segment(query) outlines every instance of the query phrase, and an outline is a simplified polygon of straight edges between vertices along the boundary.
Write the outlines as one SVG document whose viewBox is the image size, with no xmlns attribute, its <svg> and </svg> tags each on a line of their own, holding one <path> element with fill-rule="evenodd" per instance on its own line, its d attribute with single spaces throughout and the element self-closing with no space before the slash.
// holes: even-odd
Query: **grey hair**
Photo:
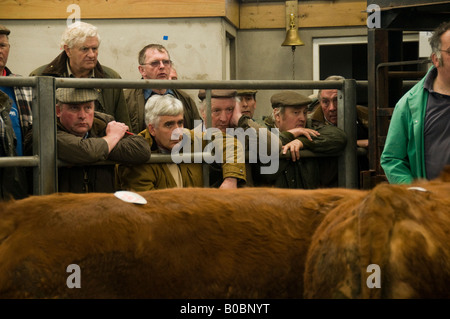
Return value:
<svg viewBox="0 0 450 319">
<path fill-rule="evenodd" d="M 69 48 L 73 48 L 75 45 L 84 43 L 87 37 L 95 37 L 98 39 L 99 45 L 101 40 L 98 31 L 97 27 L 85 22 L 77 21 L 66 28 L 62 36 L 61 41 L 61 48 L 63 48 L 66 44 Z"/>
<path fill-rule="evenodd" d="M 332 76 L 328 76 L 324 81 L 339 81 L 344 80 L 346 79 L 342 76 L 338 75 L 330 75 Z M 321 94 L 322 90 L 323 89 L 319 89 L 317 96 L 320 99 Z"/>
<path fill-rule="evenodd" d="M 444 33 L 450 29 L 450 22 L 443 22 L 434 30 L 432 35 L 429 39 L 429 43 L 431 47 L 432 54 L 434 53 L 439 60 L 439 63 L 442 64 L 441 47 L 441 37 Z"/>
<path fill-rule="evenodd" d="M 163 95 L 155 94 L 148 99 L 145 105 L 145 123 L 148 128 L 149 123 L 155 126 L 159 125 L 160 116 L 176 116 L 183 113 L 183 106 L 182 102 L 173 96 L 169 94 Z"/>
</svg>

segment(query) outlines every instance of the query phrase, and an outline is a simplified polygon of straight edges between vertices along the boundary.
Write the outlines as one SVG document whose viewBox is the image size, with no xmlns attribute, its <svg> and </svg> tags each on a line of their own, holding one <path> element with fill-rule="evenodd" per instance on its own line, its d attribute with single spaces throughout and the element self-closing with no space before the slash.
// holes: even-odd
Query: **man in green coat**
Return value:
<svg viewBox="0 0 450 319">
<path fill-rule="evenodd" d="M 64 51 L 48 64 L 41 66 L 30 73 L 30 76 L 42 76 L 103 79 L 121 79 L 120 75 L 111 68 L 101 65 L 97 60 L 100 41 L 100 37 L 95 26 L 82 22 L 75 22 L 66 29 L 62 36 L 62 46 Z M 99 94 L 94 110 L 113 116 L 116 121 L 123 123 L 131 127 L 131 124 L 126 103 L 122 89 L 118 88 L 106 88 L 97 90 Z"/>
<path fill-rule="evenodd" d="M 450 22 L 443 22 L 434 32 L 429 41 L 432 49 L 431 58 L 433 64 L 426 76 L 405 94 L 396 105 L 393 112 L 383 152 L 381 156 L 380 163 L 389 182 L 395 184 L 410 184 L 416 179 L 433 179 L 439 176 L 444 167 L 450 164 Z"/>
<path fill-rule="evenodd" d="M 243 151 L 233 138 L 225 138 L 218 129 L 215 133 L 220 135 L 218 141 L 214 138 L 212 142 L 205 138 L 205 133 L 199 128 L 192 130 L 184 129 L 184 119 L 182 102 L 171 95 L 154 95 L 147 101 L 145 109 L 145 117 L 148 128 L 139 134 L 145 138 L 153 153 L 171 154 L 175 163 L 147 163 L 140 165 L 118 165 L 117 170 L 119 185 L 122 189 L 137 191 L 143 191 L 168 188 L 203 187 L 203 180 L 202 161 L 180 161 L 180 155 L 194 151 L 203 151 L 208 144 L 214 145 L 216 154 L 222 153 L 224 157 L 216 158 L 212 164 L 221 168 L 221 175 L 217 183 L 222 188 L 235 188 L 246 182 L 245 160 Z M 229 154 L 229 149 L 234 150 Z M 227 143 L 231 143 L 230 148 Z"/>
</svg>

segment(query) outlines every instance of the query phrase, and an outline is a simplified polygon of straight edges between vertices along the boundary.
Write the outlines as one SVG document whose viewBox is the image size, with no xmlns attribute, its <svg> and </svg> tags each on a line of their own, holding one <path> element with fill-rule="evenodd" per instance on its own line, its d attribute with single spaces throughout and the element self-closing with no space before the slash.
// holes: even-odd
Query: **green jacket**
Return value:
<svg viewBox="0 0 450 319">
<path fill-rule="evenodd" d="M 126 103 L 122 89 L 108 88 L 98 89 L 99 97 L 96 103 L 96 111 L 112 115 L 116 121 L 124 123 L 131 129 L 131 124 Z M 64 50 L 63 52 L 47 65 L 44 65 L 36 69 L 30 73 L 30 76 L 41 76 L 64 77 L 69 77 L 67 66 L 68 57 Z M 94 69 L 94 77 L 101 79 L 121 79 L 120 75 L 115 71 L 109 67 L 103 66 L 98 62 Z"/>
<path fill-rule="evenodd" d="M 171 174 L 166 163 L 146 163 L 139 165 L 117 165 L 117 179 L 119 188 L 134 191 L 143 191 L 159 189 L 172 188 L 177 187 L 176 183 Z M 179 163 L 178 165 L 183 181 L 183 187 L 203 187 L 203 172 L 201 163 Z M 224 163 L 220 165 L 222 178 L 216 183 L 211 183 L 212 185 L 219 184 L 227 177 L 233 177 L 245 183 L 246 179 L 245 162 L 240 163 L 234 156 L 234 163 Z M 200 141 L 203 150 L 206 145 L 207 140 L 203 139 L 203 135 L 196 137 L 194 130 L 189 130 L 185 129 L 183 133 L 191 138 L 191 144 L 194 148 L 195 141 Z M 153 140 L 147 128 L 138 135 L 143 136 L 148 144 L 152 147 L 152 152 L 159 152 L 156 143 L 153 143 Z"/>
<path fill-rule="evenodd" d="M 143 92 L 143 89 L 125 89 L 124 94 L 129 113 L 129 117 L 131 122 L 131 131 L 137 134 L 146 129 L 145 118 L 145 100 Z M 172 89 L 174 96 L 182 102 L 184 111 L 184 127 L 188 129 L 195 129 L 194 120 L 201 120 L 196 103 L 194 101 L 186 92 L 176 89 Z"/>
<path fill-rule="evenodd" d="M 28 183 L 24 167 L 0 167 L 0 199 L 8 199 L 12 198 L 16 199 L 20 199 L 28 196 Z M 0 90 L 0 156 L 16 156 L 16 138 L 12 126 L 9 114 L 12 105 L 9 96 Z"/>
<path fill-rule="evenodd" d="M 392 115 L 384 148 L 380 159 L 380 163 L 384 171 L 389 182 L 393 184 L 411 184 L 415 178 L 426 178 L 425 158 L 424 149 L 424 127 L 426 108 L 428 100 L 428 92 L 424 87 L 425 80 L 429 73 L 434 67 L 431 67 L 426 76 L 407 92 L 398 102 L 395 107 Z"/>
<path fill-rule="evenodd" d="M 307 120 L 306 128 L 314 129 L 320 132 L 320 136 L 316 137 L 311 141 L 304 136 L 297 137 L 304 145 L 303 150 L 309 150 L 315 153 L 328 156 L 322 158 L 312 157 L 304 157 L 294 162 L 289 159 L 280 158 L 278 173 L 271 175 L 261 175 L 261 180 L 269 185 L 282 188 L 294 188 L 313 189 L 330 185 L 323 185 L 324 180 L 328 180 L 329 176 L 323 176 L 321 168 L 326 166 L 325 164 L 330 161 L 336 161 L 335 157 L 341 154 L 345 147 L 347 140 L 345 132 L 335 126 L 327 125 L 313 125 L 312 120 Z M 280 141 L 285 145 L 295 139 L 294 135 L 286 131 L 279 133 Z M 274 128 L 275 124 L 270 116 L 265 121 L 267 128 Z"/>
<path fill-rule="evenodd" d="M 107 123 L 114 119 L 109 115 L 96 112 L 93 125 L 87 138 L 79 137 L 66 131 L 64 127 L 58 122 L 57 137 L 58 159 L 71 164 L 59 168 L 58 175 L 58 188 L 59 192 L 72 192 L 76 193 L 91 192 L 113 192 L 117 190 L 115 178 L 115 164 L 111 164 L 85 165 L 88 164 L 94 164 L 104 161 L 110 161 L 135 165 L 147 162 L 150 158 L 151 152 L 150 148 L 145 139 L 140 136 L 134 135 L 135 136 L 126 135 L 119 141 L 112 151 L 108 153 L 108 146 L 106 141 L 102 139 L 106 134 Z"/>
</svg>

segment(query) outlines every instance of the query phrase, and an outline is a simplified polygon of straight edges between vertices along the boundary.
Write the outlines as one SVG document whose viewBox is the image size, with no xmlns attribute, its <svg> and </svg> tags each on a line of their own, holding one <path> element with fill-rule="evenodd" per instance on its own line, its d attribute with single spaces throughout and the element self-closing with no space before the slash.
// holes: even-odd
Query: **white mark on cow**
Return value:
<svg viewBox="0 0 450 319">
<path fill-rule="evenodd" d="M 370 264 L 367 268 L 366 272 L 371 272 L 373 273 L 367 277 L 366 283 L 368 288 L 381 288 L 381 270 L 379 265 L 375 264 Z"/>
<path fill-rule="evenodd" d="M 66 268 L 66 272 L 74 272 L 70 275 L 69 275 L 66 281 L 66 284 L 68 288 L 81 288 L 81 272 L 80 267 L 76 264 L 71 264 Z"/>
<path fill-rule="evenodd" d="M 420 187 L 409 187 L 408 190 L 412 190 L 424 192 L 430 192 L 424 188 Z"/>
</svg>

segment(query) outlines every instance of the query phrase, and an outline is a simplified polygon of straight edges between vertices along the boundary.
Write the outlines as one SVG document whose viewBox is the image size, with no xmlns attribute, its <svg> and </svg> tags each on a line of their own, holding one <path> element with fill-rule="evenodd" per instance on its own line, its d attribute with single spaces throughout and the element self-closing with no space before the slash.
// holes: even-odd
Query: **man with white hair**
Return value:
<svg viewBox="0 0 450 319">
<path fill-rule="evenodd" d="M 121 79 L 120 75 L 114 70 L 99 63 L 97 59 L 99 47 L 101 40 L 96 27 L 87 23 L 78 21 L 67 27 L 62 36 L 61 45 L 64 51 L 48 64 L 42 66 L 31 72 L 29 76 L 45 76 L 62 77 L 85 78 L 106 78 Z M 99 96 L 95 106 L 96 111 L 102 112 L 113 116 L 116 121 L 121 122 L 131 127 L 130 120 L 125 100 L 122 89 L 110 88 L 104 89 L 97 89 Z"/>
<path fill-rule="evenodd" d="M 235 188 L 246 183 L 245 161 L 242 146 L 232 137 L 220 139 L 213 138 L 212 141 L 205 138 L 205 134 L 199 130 L 189 130 L 184 128 L 184 108 L 182 102 L 170 94 L 164 95 L 155 94 L 148 99 L 145 105 L 145 121 L 148 128 L 138 134 L 144 137 L 151 147 L 152 153 L 172 154 L 181 153 L 180 146 L 186 147 L 190 152 L 200 145 L 202 150 L 210 143 L 214 145 L 216 150 L 222 153 L 224 158 L 220 159 L 221 163 L 215 162 L 210 165 L 220 166 L 220 177 L 210 176 L 211 187 L 228 188 Z M 169 188 L 203 187 L 203 179 L 202 162 L 195 162 L 165 163 L 145 163 L 138 165 L 119 164 L 117 168 L 117 178 L 120 188 L 135 191 L 144 191 Z"/>
</svg>

